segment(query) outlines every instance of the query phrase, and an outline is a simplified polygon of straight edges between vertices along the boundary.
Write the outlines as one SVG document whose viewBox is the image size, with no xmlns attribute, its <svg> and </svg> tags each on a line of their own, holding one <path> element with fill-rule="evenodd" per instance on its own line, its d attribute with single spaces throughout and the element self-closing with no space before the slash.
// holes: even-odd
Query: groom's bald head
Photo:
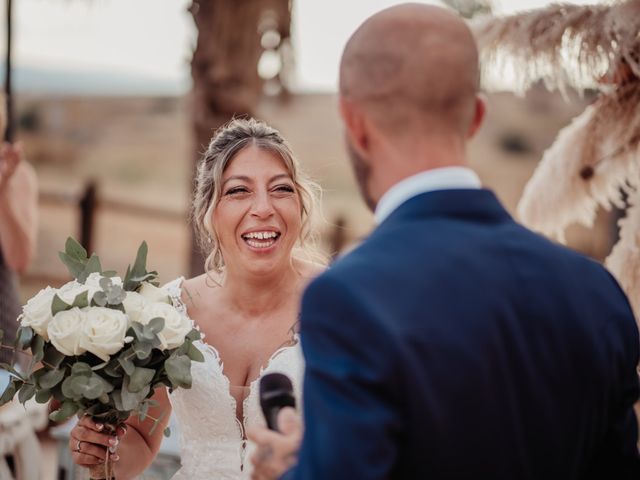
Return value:
<svg viewBox="0 0 640 480">
<path fill-rule="evenodd" d="M 459 17 L 442 8 L 420 4 L 403 4 L 382 11 L 367 19 L 352 36 L 345 47 L 340 68 L 340 91 L 342 98 L 362 107 L 380 127 L 395 132 L 428 128 L 442 129 L 465 135 L 474 117 L 476 96 L 479 79 L 477 46 L 469 29 Z"/>
</svg>

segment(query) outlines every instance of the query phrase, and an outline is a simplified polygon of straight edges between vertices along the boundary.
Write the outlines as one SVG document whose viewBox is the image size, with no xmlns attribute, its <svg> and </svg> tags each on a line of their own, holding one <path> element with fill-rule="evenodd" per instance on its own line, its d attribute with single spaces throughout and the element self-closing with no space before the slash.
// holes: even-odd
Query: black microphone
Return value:
<svg viewBox="0 0 640 480">
<path fill-rule="evenodd" d="M 270 430 L 278 431 L 277 424 L 277 419 L 279 411 L 285 407 L 296 407 L 296 402 L 293 393 L 293 386 L 291 381 L 286 375 L 279 373 L 270 373 L 265 375 L 261 378 L 259 387 L 260 399 L 260 405 L 263 413 L 266 420 L 267 426 Z"/>
</svg>

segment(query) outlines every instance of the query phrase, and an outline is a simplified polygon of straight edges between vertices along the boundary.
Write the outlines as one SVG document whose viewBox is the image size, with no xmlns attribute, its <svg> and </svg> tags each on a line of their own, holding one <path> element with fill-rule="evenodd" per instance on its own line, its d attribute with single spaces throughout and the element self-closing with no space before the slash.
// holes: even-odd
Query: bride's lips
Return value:
<svg viewBox="0 0 640 480">
<path fill-rule="evenodd" d="M 241 238 L 250 250 L 262 253 L 266 253 L 272 250 L 281 236 L 281 232 L 279 230 L 272 228 L 263 228 L 259 229 L 252 229 L 241 234 Z"/>
</svg>

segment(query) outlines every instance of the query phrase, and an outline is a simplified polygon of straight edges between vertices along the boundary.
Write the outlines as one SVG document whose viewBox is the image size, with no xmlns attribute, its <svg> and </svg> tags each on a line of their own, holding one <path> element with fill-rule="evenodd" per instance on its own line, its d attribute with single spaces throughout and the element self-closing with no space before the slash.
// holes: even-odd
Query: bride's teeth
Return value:
<svg viewBox="0 0 640 480">
<path fill-rule="evenodd" d="M 267 239 L 271 239 L 276 238 L 278 234 L 276 232 L 270 231 L 268 232 L 252 232 L 242 236 L 246 238 L 247 239 L 258 239 L 262 240 Z"/>
</svg>

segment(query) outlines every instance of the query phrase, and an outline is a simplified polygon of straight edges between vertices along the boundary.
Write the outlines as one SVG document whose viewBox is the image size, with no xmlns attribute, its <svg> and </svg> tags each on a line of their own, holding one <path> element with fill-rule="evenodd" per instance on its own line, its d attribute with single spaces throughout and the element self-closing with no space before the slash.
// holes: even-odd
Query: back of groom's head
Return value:
<svg viewBox="0 0 640 480">
<path fill-rule="evenodd" d="M 454 14 L 440 7 L 409 3 L 391 7 L 368 18 L 349 39 L 343 54 L 340 67 L 340 94 L 342 99 L 359 105 L 377 125 L 392 134 L 432 131 L 458 133 L 466 138 L 474 121 L 479 76 L 477 47 L 470 31 L 464 22 Z"/>
</svg>

